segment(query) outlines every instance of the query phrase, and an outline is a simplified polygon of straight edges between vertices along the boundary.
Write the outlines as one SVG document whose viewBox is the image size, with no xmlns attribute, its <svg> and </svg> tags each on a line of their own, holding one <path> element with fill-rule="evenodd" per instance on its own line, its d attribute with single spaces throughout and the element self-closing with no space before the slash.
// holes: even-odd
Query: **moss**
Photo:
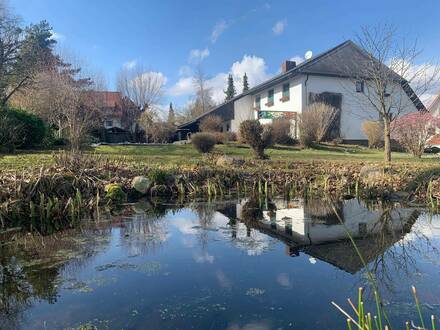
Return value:
<svg viewBox="0 0 440 330">
<path fill-rule="evenodd" d="M 106 195 L 105 196 L 106 199 L 114 203 L 123 203 L 127 200 L 127 196 L 120 185 L 115 183 L 111 183 L 106 185 L 105 188 Z"/>
</svg>

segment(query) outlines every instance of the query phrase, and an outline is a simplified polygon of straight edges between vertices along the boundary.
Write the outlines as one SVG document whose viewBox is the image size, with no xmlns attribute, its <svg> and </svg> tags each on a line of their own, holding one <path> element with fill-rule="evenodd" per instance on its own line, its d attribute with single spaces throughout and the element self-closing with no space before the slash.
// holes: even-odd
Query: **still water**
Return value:
<svg viewBox="0 0 440 330">
<path fill-rule="evenodd" d="M 396 328 L 402 328 L 406 319 L 416 319 L 416 313 L 410 291 L 411 284 L 417 286 L 425 315 L 440 314 L 440 218 L 418 210 L 397 205 L 370 205 L 353 199 L 332 204 L 321 200 L 263 201 L 236 199 L 226 201 L 185 204 L 153 205 L 145 200 L 129 208 L 130 216 L 116 216 L 110 221 L 44 238 L 26 236 L 15 243 L 3 245 L 0 251 L 0 328 L 7 329 L 282 329 L 344 329 L 345 319 L 331 304 L 332 300 L 347 308 L 346 297 L 355 298 L 359 286 L 368 287 L 365 268 L 347 237 L 347 231 L 352 235 L 380 286 L 387 311 Z"/>
</svg>

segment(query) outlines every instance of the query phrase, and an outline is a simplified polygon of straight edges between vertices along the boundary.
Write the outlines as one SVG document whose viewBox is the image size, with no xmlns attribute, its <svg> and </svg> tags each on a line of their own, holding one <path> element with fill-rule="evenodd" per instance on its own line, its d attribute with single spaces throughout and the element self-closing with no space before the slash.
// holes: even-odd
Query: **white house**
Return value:
<svg viewBox="0 0 440 330">
<path fill-rule="evenodd" d="M 366 138 L 361 129 L 362 122 L 366 120 L 379 120 L 378 115 L 364 92 L 369 79 L 361 80 L 355 80 L 355 75 L 362 67 L 371 63 L 367 53 L 353 42 L 349 40 L 298 65 L 292 61 L 285 61 L 281 67 L 281 73 L 271 79 L 256 86 L 225 103 L 218 106 L 207 113 L 179 127 L 181 132 L 197 132 L 200 120 L 209 115 L 219 115 L 225 120 L 223 130 L 237 132 L 241 123 L 245 120 L 252 119 L 257 119 L 262 123 L 269 123 L 276 118 L 289 118 L 292 123 L 292 134 L 297 136 L 297 116 L 303 112 L 313 102 L 324 102 L 339 110 L 338 122 L 336 135 L 349 143 L 364 142 Z M 389 89 L 393 91 L 391 96 L 400 106 L 399 111 L 406 113 L 424 109 L 423 105 L 408 84 L 401 84 L 405 81 L 396 74 L 396 85 Z"/>
</svg>

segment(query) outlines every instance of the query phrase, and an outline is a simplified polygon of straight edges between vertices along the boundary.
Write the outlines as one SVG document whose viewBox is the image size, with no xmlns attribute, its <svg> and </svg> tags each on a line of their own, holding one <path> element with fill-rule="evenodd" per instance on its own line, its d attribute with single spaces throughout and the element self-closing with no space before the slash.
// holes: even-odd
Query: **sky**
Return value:
<svg viewBox="0 0 440 330">
<path fill-rule="evenodd" d="M 191 75 L 197 63 L 201 63 L 216 102 L 224 100 L 227 75 L 232 72 L 238 92 L 242 89 L 241 80 L 243 73 L 247 73 L 251 87 L 279 73 L 281 63 L 287 59 L 302 60 L 306 51 L 311 50 L 315 55 L 349 39 L 354 39 L 362 26 L 373 26 L 379 24 L 389 24 L 394 26 L 400 35 L 411 41 L 417 40 L 422 53 L 419 62 L 440 62 L 440 0 L 418 1 L 396 0 L 310 0 L 306 1 L 288 0 L 271 1 L 229 0 L 222 1 L 182 0 L 138 1 L 132 0 L 9 0 L 9 6 L 27 24 L 47 20 L 52 27 L 60 49 L 73 52 L 92 68 L 105 76 L 109 90 L 116 90 L 116 73 L 122 68 L 141 64 L 145 71 L 160 75 L 164 83 L 164 94 L 160 102 L 164 109 L 172 101 L 178 109 L 184 107 L 195 92 Z"/>
</svg>

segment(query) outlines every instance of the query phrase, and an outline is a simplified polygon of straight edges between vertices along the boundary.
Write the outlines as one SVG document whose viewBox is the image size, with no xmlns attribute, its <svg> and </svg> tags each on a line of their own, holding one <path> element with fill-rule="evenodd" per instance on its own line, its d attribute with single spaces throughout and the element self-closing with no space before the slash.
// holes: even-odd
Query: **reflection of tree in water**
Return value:
<svg viewBox="0 0 440 330">
<path fill-rule="evenodd" d="M 103 230 L 88 232 L 87 235 L 92 235 L 90 240 L 84 238 L 81 232 L 78 236 L 78 231 L 69 230 L 64 233 L 60 233 L 55 237 L 47 237 L 29 240 L 24 245 L 24 238 L 15 243 L 0 246 L 0 329 L 7 329 L 20 328 L 20 324 L 23 319 L 23 313 L 26 309 L 30 308 L 35 300 L 44 300 L 50 304 L 57 303 L 58 291 L 62 273 L 78 272 L 78 268 L 84 267 L 85 263 L 102 247 L 103 240 L 97 239 L 97 235 L 107 237 L 110 230 Z"/>
<path fill-rule="evenodd" d="M 197 214 L 198 220 L 200 227 L 198 231 L 197 239 L 204 250 L 207 245 L 209 240 L 209 229 L 212 229 L 214 224 L 214 218 L 217 208 L 217 204 L 210 202 L 202 203 L 198 202 L 191 205 L 191 209 Z"/>
</svg>

